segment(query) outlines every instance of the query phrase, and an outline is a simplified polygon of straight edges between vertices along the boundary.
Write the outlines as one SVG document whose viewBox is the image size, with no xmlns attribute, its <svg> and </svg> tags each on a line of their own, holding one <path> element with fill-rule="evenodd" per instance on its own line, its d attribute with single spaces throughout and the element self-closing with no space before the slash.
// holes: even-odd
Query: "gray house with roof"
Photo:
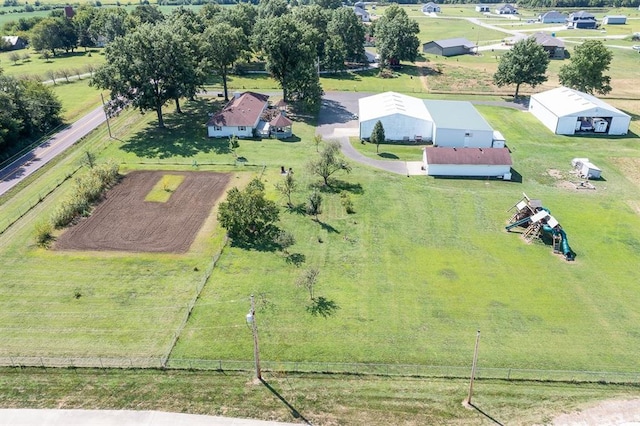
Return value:
<svg viewBox="0 0 640 426">
<path fill-rule="evenodd" d="M 518 13 L 518 12 L 516 7 L 510 4 L 503 4 L 498 6 L 497 6 L 494 13 L 502 15 L 505 14 L 509 15 L 516 14 Z"/>
<path fill-rule="evenodd" d="M 545 13 L 540 15 L 539 15 L 538 19 L 541 23 L 546 24 L 556 23 L 560 23 L 564 24 L 567 20 L 567 15 L 556 11 L 549 11 Z"/>
<path fill-rule="evenodd" d="M 565 45 L 563 41 L 555 37 L 542 32 L 538 32 L 531 35 L 535 40 L 537 44 L 541 45 L 544 49 L 544 50 L 548 52 L 551 59 L 565 59 Z"/>
<path fill-rule="evenodd" d="M 586 29 L 593 29 L 597 28 L 597 22 L 595 17 L 593 14 L 583 11 L 579 11 L 570 14 L 567 22 L 567 28 Z"/>
<path fill-rule="evenodd" d="M 427 42 L 423 44 L 422 52 L 429 53 L 442 56 L 452 56 L 475 53 L 474 52 L 477 46 L 466 38 L 454 38 L 450 39 L 447 39 Z"/>
</svg>

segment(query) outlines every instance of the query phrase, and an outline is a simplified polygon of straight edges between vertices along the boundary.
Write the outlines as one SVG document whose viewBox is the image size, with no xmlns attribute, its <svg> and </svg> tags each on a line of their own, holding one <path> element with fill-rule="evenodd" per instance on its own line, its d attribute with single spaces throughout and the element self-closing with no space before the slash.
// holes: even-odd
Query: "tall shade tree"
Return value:
<svg viewBox="0 0 640 426">
<path fill-rule="evenodd" d="M 74 16 L 72 22 L 75 27 L 79 46 L 84 48 L 85 50 L 96 45 L 97 36 L 94 34 L 92 24 L 97 14 L 96 9 L 90 5 L 86 4 L 79 7 L 78 10 Z"/>
<path fill-rule="evenodd" d="M 192 61 L 189 50 L 185 49 L 186 42 L 173 26 L 161 24 L 157 25 L 142 24 L 131 34 L 118 38 L 105 49 L 106 64 L 96 71 L 91 84 L 110 91 L 111 100 L 115 103 L 130 103 L 142 111 L 151 110 L 156 112 L 158 120 L 158 127 L 164 128 L 162 108 L 167 101 L 175 98 L 177 93 L 185 89 L 176 87 L 193 72 Z"/>
<path fill-rule="evenodd" d="M 514 98 L 518 98 L 520 84 L 528 84 L 533 88 L 547 80 L 546 71 L 550 60 L 549 55 L 542 46 L 538 44 L 534 38 L 530 37 L 515 43 L 511 50 L 507 51 L 501 58 L 496 72 L 493 77 L 494 83 L 499 87 L 515 84 L 516 88 Z"/>
<path fill-rule="evenodd" d="M 305 23 L 297 20 L 289 14 L 279 17 L 261 21 L 259 36 L 254 35 L 256 43 L 264 54 L 267 61 L 266 68 L 273 78 L 278 81 L 283 91 L 284 100 L 288 102 L 300 101 L 308 108 L 313 108 L 319 105 L 322 93 L 316 66 L 316 47 L 317 33 L 312 27 Z"/>
<path fill-rule="evenodd" d="M 613 56 L 611 51 L 599 40 L 588 40 L 580 45 L 575 47 L 570 63 L 562 66 L 559 72 L 559 79 L 561 84 L 573 89 L 591 94 L 598 93 L 605 95 L 611 91 L 610 81 L 610 77 L 604 74 L 609 68 Z"/>
<path fill-rule="evenodd" d="M 335 73 L 345 69 L 346 49 L 343 41 L 341 37 L 332 34 L 326 41 L 324 47 L 324 53 L 322 62 L 324 69 L 332 71 Z"/>
<path fill-rule="evenodd" d="M 418 54 L 419 40 L 417 36 L 420 32 L 418 24 L 416 21 L 409 18 L 405 10 L 396 4 L 394 4 L 387 8 L 387 9 L 382 17 L 376 21 L 374 29 L 375 33 L 377 50 L 380 57 L 380 64 L 396 64 L 401 60 L 415 62 Z"/>
<path fill-rule="evenodd" d="M 365 35 L 365 27 L 350 8 L 340 8 L 333 11 L 331 18 L 327 26 L 327 32 L 329 36 L 336 36 L 342 39 L 345 50 L 346 61 L 365 62 L 365 51 L 364 47 Z"/>
<path fill-rule="evenodd" d="M 126 10 L 122 8 L 105 8 L 103 9 L 98 9 L 97 13 L 90 27 L 91 32 L 96 38 L 96 42 L 112 43 L 117 37 L 123 37 L 127 32 L 126 28 L 127 14 Z"/>
<path fill-rule="evenodd" d="M 65 18 L 55 18 L 51 17 L 43 20 L 36 24 L 31 31 L 30 43 L 35 50 L 44 50 L 51 51 L 54 57 L 56 54 L 56 49 L 64 49 L 66 52 L 73 51 L 77 45 L 78 40 L 76 30 L 71 21 Z"/>
<path fill-rule="evenodd" d="M 318 58 L 322 59 L 324 54 L 325 45 L 325 41 L 327 37 L 327 26 L 331 15 L 330 12 L 314 4 L 309 6 L 292 8 L 292 15 L 299 21 L 311 25 L 317 33 L 316 48 L 316 54 Z"/>
<path fill-rule="evenodd" d="M 226 23 L 218 23 L 205 29 L 202 39 L 203 53 L 205 58 L 211 66 L 211 68 L 221 76 L 222 80 L 225 100 L 229 101 L 228 92 L 227 77 L 231 66 L 240 58 L 242 54 L 248 47 L 248 41 L 241 28 L 235 28 Z"/>
</svg>

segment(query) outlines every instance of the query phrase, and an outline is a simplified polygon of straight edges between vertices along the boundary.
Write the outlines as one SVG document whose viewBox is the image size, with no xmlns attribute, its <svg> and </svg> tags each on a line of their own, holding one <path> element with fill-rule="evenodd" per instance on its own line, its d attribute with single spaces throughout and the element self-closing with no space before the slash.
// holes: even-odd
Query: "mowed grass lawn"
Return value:
<svg viewBox="0 0 640 426">
<path fill-rule="evenodd" d="M 323 211 L 316 222 L 311 217 L 284 209 L 285 201 L 275 190 L 281 166 L 292 167 L 300 188 L 293 195 L 294 204 L 303 204 L 317 180 L 304 167 L 315 154 L 313 125 L 295 122 L 296 141 L 241 141 L 238 155 L 247 158 L 247 166 L 236 166 L 224 140 L 208 140 L 203 125 L 214 105 L 203 101 L 186 104 L 184 116 L 167 112 L 168 131 L 153 130 L 155 116 L 148 114 L 138 121 L 132 113 L 124 114 L 113 123 L 118 139 L 105 144 L 104 132 L 75 149 L 80 151 L 102 145 L 99 157 L 120 160 L 124 170 L 139 168 L 229 170 L 237 172 L 239 184 L 252 176 L 262 176 L 269 195 L 282 206 L 280 226 L 294 235 L 297 243 L 288 250 L 301 262 L 297 267 L 280 252 L 226 248 L 171 356 L 177 358 L 252 359 L 252 339 L 245 321 L 250 294 L 256 295 L 262 358 L 275 361 L 387 362 L 467 366 L 472 355 L 475 331 L 482 330 L 482 367 L 633 371 L 640 345 L 637 283 L 640 273 L 636 267 L 640 254 L 640 216 L 630 207 L 639 202 L 638 187 L 616 168 L 620 157 L 638 158 L 636 129 L 627 138 L 557 138 L 527 113 L 495 107 L 479 107 L 491 124 L 504 133 L 513 152 L 515 170 L 523 176 L 523 183 L 399 176 L 355 164 L 352 174 L 339 176 L 331 189 L 322 189 Z M 159 356 L 166 351 L 209 260 L 218 248 L 221 234 L 211 221 L 192 251 L 185 255 L 94 253 L 62 253 L 35 248 L 30 237 L 35 221 L 46 216 L 66 187 L 1 237 L 2 279 L 0 302 L 4 341 L 0 355 Z M 541 243 L 527 244 L 516 234 L 503 231 L 510 209 L 524 193 L 541 199 L 563 226 L 578 257 L 570 264 Z M 597 182 L 598 191 L 578 191 L 561 186 L 548 169 L 568 174 L 571 157 L 588 156 L 602 168 L 606 181 Z M 310 295 L 294 283 L 303 270 L 313 267 L 321 270 L 314 294 L 325 299 L 326 317 L 309 313 Z M 349 194 L 356 213 L 348 215 L 339 201 L 342 190 Z"/>
</svg>

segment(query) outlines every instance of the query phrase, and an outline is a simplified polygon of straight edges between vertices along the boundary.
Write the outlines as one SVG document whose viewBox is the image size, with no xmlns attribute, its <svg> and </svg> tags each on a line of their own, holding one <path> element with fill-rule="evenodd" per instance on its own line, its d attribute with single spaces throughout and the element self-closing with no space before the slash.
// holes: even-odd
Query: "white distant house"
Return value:
<svg viewBox="0 0 640 426">
<path fill-rule="evenodd" d="M 566 23 L 568 16 L 565 14 L 555 11 L 549 11 L 545 13 L 540 15 L 539 15 L 538 19 L 541 23 L 545 24 L 558 23 L 562 23 L 562 24 Z"/>
<path fill-rule="evenodd" d="M 512 161 L 508 148 L 459 148 L 425 147 L 423 155 L 423 162 L 427 175 L 434 176 L 459 176 L 482 177 L 497 177 L 507 180 L 511 180 L 511 171 Z"/>
<path fill-rule="evenodd" d="M 422 12 L 426 14 L 431 13 L 437 13 L 441 11 L 440 6 L 433 2 L 428 2 L 422 6 Z"/>
<path fill-rule="evenodd" d="M 490 12 L 490 6 L 487 4 L 479 4 L 475 6 L 475 11 L 478 12 L 484 13 L 486 12 Z"/>
<path fill-rule="evenodd" d="M 354 12 L 359 19 L 363 22 L 370 22 L 371 18 L 370 14 L 366 9 L 366 7 L 364 2 L 356 2 L 354 5 Z"/>
<path fill-rule="evenodd" d="M 631 119 L 629 115 L 592 95 L 564 87 L 559 87 L 554 89 L 533 95 L 530 97 L 529 111 L 554 133 L 559 135 L 592 134 L 623 135 L 627 134 Z"/>
<path fill-rule="evenodd" d="M 621 25 L 626 24 L 627 17 L 623 15 L 608 15 L 603 18 L 602 23 L 604 25 Z"/>
<path fill-rule="evenodd" d="M 503 15 L 504 14 L 508 15 L 517 14 L 518 12 L 516 7 L 510 4 L 503 4 L 496 7 L 495 12 L 497 14 Z"/>
<path fill-rule="evenodd" d="M 0 52 L 3 48 L 2 44 L 6 44 L 6 50 L 18 50 L 26 48 L 28 44 L 26 40 L 19 36 L 2 36 L 2 43 L 0 43 Z"/>
<path fill-rule="evenodd" d="M 434 146 L 440 147 L 489 148 L 493 146 L 494 129 L 488 123 L 479 113 L 471 103 L 466 101 L 425 100 L 423 101 L 433 120 L 433 134 L 431 138 Z"/>
</svg>

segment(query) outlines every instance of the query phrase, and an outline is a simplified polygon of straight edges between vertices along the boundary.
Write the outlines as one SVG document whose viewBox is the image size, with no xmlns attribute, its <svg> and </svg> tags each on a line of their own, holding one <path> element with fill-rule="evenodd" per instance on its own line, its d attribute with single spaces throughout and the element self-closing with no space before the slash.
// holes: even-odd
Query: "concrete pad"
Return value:
<svg viewBox="0 0 640 426">
<path fill-rule="evenodd" d="M 88 425 L 95 426 L 288 426 L 300 423 L 287 423 L 247 419 L 229 418 L 216 416 L 196 415 L 153 411 L 113 410 L 49 410 L 27 409 L 0 409 L 0 426 L 84 426 Z"/>
<path fill-rule="evenodd" d="M 407 170 L 407 174 L 411 176 L 420 175 L 426 175 L 426 171 L 422 169 L 423 165 L 424 165 L 422 161 L 408 161 L 406 162 Z"/>
</svg>

